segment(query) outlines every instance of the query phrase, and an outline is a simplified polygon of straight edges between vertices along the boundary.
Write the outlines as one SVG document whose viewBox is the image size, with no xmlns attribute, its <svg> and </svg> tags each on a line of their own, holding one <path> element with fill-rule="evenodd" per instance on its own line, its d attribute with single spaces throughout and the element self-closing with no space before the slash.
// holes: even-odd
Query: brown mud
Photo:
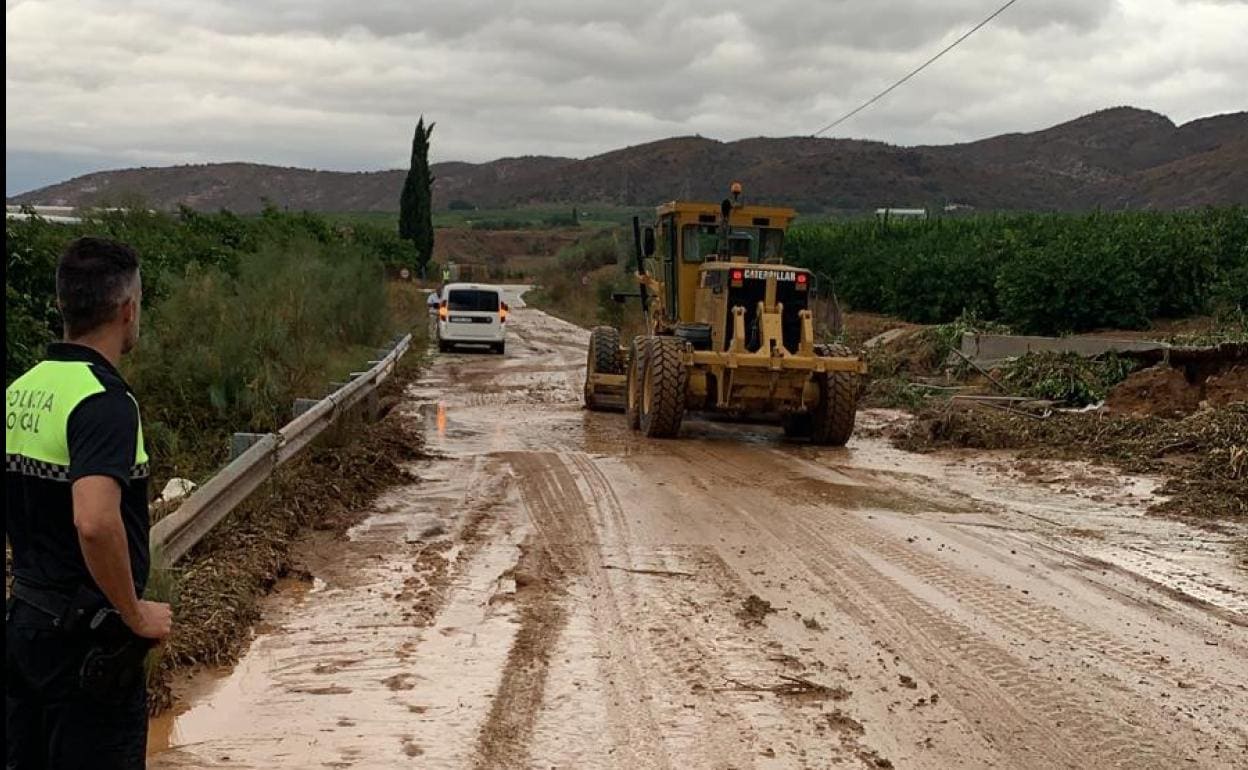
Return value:
<svg viewBox="0 0 1248 770">
<path fill-rule="evenodd" d="M 1248 751 L 1248 592 L 1233 553 L 1241 523 L 1214 530 L 1143 514 L 1157 499 L 1158 477 L 1059 459 L 1020 461 L 1012 451 L 955 449 L 916 456 L 874 435 L 904 418 L 878 409 L 861 413 L 862 433 L 839 451 L 786 442 L 778 429 L 690 419 L 677 441 L 648 441 L 628 431 L 620 415 L 588 413 L 579 404 L 586 332 L 533 310 L 517 309 L 507 357 L 463 353 L 439 356 L 393 414 L 424 430 L 435 457 L 410 464 L 421 482 L 393 488 L 371 507 L 344 540 L 309 541 L 298 552 L 313 580 L 284 588 L 263 603 L 263 622 L 237 666 L 177 683 L 181 708 L 161 725 L 152 768 L 413 767 L 739 768 L 844 767 L 1237 767 Z"/>
<path fill-rule="evenodd" d="M 415 480 L 400 464 L 422 457 L 423 435 L 400 419 L 386 419 L 369 426 L 348 415 L 347 424 L 318 441 L 303 458 L 281 470 L 230 517 L 228 526 L 220 527 L 190 553 L 174 570 L 176 615 L 173 634 L 158 650 L 155 669 L 149 683 L 149 706 L 157 714 L 172 705 L 171 681 L 189 668 L 231 665 L 250 640 L 246 631 L 260 616 L 258 603 L 280 580 L 311 584 L 312 576 L 293 554 L 292 545 L 310 531 L 326 542 L 342 536 L 383 488 Z M 391 401 L 419 372 L 419 364 L 412 355 L 384 386 L 380 395 L 383 402 Z"/>
</svg>

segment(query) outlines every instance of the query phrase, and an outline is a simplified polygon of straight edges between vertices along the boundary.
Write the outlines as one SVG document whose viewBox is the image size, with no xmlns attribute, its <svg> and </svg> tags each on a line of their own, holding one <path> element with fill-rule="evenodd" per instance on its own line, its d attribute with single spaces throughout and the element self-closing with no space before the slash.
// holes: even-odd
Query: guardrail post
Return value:
<svg viewBox="0 0 1248 770">
<path fill-rule="evenodd" d="M 260 433 L 244 433 L 235 433 L 231 436 L 229 448 L 229 459 L 232 461 L 241 455 L 248 449 L 269 435 Z"/>
</svg>

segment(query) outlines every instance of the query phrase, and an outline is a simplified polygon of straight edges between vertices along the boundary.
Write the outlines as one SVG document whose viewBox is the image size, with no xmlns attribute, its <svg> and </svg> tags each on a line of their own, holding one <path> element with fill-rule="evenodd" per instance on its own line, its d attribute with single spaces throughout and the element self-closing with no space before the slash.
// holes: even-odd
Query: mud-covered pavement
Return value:
<svg viewBox="0 0 1248 770">
<path fill-rule="evenodd" d="M 1229 549 L 1233 532 L 1212 533 L 1141 514 L 1156 482 L 1069 463 L 1020 468 L 1003 454 L 911 455 L 865 437 L 838 451 L 785 443 L 776 429 L 693 421 L 676 441 L 648 441 L 629 433 L 621 416 L 586 413 L 579 406 L 586 333 L 534 310 L 515 312 L 507 357 L 467 353 L 439 356 L 403 407 L 408 419 L 423 421 L 437 459 L 415 468 L 423 482 L 389 492 L 346 542 L 313 541 L 303 550 L 314 582 L 289 585 L 270 599 L 254 644 L 234 671 L 202 675 L 179 686 L 184 708 L 153 726 L 153 767 L 791 768 L 796 767 L 1243 767 L 1248 761 L 1248 586 Z M 887 413 L 865 413 L 863 424 L 892 419 Z"/>
</svg>

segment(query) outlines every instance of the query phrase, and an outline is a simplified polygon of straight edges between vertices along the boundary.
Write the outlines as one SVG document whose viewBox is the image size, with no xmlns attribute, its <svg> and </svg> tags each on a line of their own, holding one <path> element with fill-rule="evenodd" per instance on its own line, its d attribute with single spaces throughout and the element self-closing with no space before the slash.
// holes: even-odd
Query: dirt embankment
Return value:
<svg viewBox="0 0 1248 770">
<path fill-rule="evenodd" d="M 422 434 L 403 420 L 384 418 L 372 426 L 356 422 L 331 431 L 300 459 L 277 473 L 272 481 L 230 516 L 229 526 L 219 527 L 177 566 L 174 632 L 162 649 L 150 679 L 150 709 L 157 714 L 171 705 L 170 679 L 177 673 L 197 666 L 223 666 L 234 662 L 246 644 L 252 624 L 260 618 L 256 603 L 283 577 L 306 577 L 292 560 L 292 545 L 314 530 L 341 537 L 383 489 L 413 480 L 401 464 L 424 457 Z M 392 407 L 405 386 L 419 373 L 418 355 L 410 355 L 381 390 L 382 410 Z"/>
<path fill-rule="evenodd" d="M 1184 369 L 1162 364 L 1132 374 L 1110 392 L 1106 402 L 1107 409 L 1114 414 L 1145 416 L 1180 417 L 1196 412 L 1203 405 L 1215 408 L 1248 401 L 1248 364 L 1237 365 L 1206 377 L 1190 378 Z"/>
</svg>

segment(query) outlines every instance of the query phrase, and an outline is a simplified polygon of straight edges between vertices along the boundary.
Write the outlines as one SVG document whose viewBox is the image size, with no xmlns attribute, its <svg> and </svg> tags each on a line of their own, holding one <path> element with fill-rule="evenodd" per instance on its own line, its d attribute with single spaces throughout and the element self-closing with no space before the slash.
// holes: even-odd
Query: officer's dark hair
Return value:
<svg viewBox="0 0 1248 770">
<path fill-rule="evenodd" d="M 70 243 L 60 257 L 56 275 L 56 291 L 67 338 L 73 339 L 87 334 L 113 319 L 138 278 L 139 258 L 134 249 L 118 241 L 95 237 L 81 237 Z"/>
</svg>

